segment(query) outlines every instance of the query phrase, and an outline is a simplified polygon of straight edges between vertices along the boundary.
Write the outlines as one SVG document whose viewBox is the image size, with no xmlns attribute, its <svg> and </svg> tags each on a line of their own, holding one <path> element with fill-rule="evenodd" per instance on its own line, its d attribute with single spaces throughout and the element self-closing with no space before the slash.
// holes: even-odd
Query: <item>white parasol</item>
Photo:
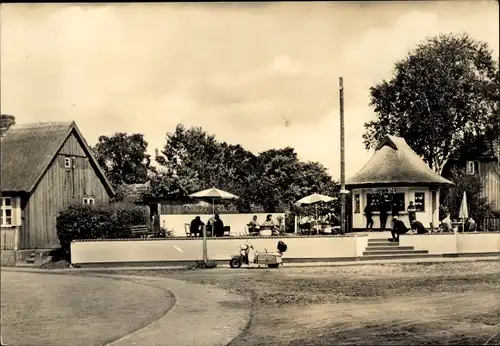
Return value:
<svg viewBox="0 0 500 346">
<path fill-rule="evenodd" d="M 212 209 L 214 215 L 215 213 L 215 207 L 214 202 L 216 198 L 225 199 L 238 199 L 239 197 L 235 195 L 225 191 L 215 188 L 211 188 L 209 189 L 203 190 L 189 195 L 189 197 L 196 198 L 212 198 Z M 206 265 L 208 259 L 207 252 L 207 248 L 206 229 L 207 228 L 203 227 L 203 259 Z"/>
<path fill-rule="evenodd" d="M 301 199 L 295 202 L 295 205 L 298 206 L 305 205 L 303 204 L 310 205 L 315 204 L 315 208 L 316 220 L 318 219 L 317 210 L 317 204 L 324 202 L 325 203 L 337 200 L 337 198 L 319 194 L 318 193 L 314 193 Z"/>
<path fill-rule="evenodd" d="M 203 190 L 189 195 L 189 197 L 196 198 L 211 198 L 212 200 L 213 213 L 215 214 L 215 200 L 216 198 L 223 199 L 238 199 L 239 197 L 226 191 L 221 190 L 216 188 L 211 188 L 209 189 Z"/>
<path fill-rule="evenodd" d="M 468 216 L 468 211 L 467 196 L 465 190 L 463 196 L 460 206 L 459 214 L 459 218 L 463 219 L 467 219 L 469 215 Z"/>
</svg>

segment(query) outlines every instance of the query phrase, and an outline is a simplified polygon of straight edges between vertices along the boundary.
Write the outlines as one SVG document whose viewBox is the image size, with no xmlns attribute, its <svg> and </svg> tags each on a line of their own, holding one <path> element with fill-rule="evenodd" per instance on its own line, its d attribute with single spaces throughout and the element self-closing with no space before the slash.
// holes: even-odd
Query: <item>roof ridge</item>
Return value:
<svg viewBox="0 0 500 346">
<path fill-rule="evenodd" d="M 37 127 L 56 126 L 70 126 L 75 122 L 71 121 L 60 121 L 56 122 L 44 121 L 40 121 L 42 122 L 22 123 L 13 125 L 9 131 L 12 130 L 20 129 Z"/>
</svg>

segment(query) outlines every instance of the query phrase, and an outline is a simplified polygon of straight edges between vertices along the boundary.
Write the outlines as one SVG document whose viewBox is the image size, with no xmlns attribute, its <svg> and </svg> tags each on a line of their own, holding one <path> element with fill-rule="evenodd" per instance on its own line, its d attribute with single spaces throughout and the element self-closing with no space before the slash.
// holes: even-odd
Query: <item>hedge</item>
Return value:
<svg viewBox="0 0 500 346">
<path fill-rule="evenodd" d="M 71 241 L 81 239 L 105 239 L 132 238 L 131 226 L 138 225 L 150 225 L 149 214 L 146 208 L 131 204 L 121 203 L 110 205 L 73 205 L 61 211 L 57 217 L 57 233 L 61 246 L 69 256 L 70 245 Z"/>
</svg>

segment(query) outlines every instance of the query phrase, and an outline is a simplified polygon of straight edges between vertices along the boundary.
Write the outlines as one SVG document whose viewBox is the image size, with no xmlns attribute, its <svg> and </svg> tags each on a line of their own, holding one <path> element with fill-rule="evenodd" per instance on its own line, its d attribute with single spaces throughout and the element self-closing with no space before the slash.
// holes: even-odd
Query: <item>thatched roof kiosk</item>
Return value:
<svg viewBox="0 0 500 346">
<path fill-rule="evenodd" d="M 442 177 L 433 171 L 409 146 L 403 138 L 388 135 L 380 143 L 371 159 L 367 163 L 358 173 L 346 182 L 347 188 L 370 187 L 387 187 L 410 186 L 443 187 L 451 187 L 455 185 L 452 182 Z"/>
<path fill-rule="evenodd" d="M 453 187 L 453 183 L 434 172 L 409 146 L 403 138 L 388 135 L 381 141 L 372 157 L 360 171 L 346 182 L 346 187 L 352 191 L 353 199 L 353 228 L 364 228 L 364 219 L 363 210 L 367 204 L 375 203 L 376 211 L 384 198 L 389 205 L 397 204 L 399 209 L 399 217 L 409 225 L 408 217 L 405 210 L 410 200 L 417 204 L 417 219 L 430 226 L 437 224 L 439 205 L 439 189 Z M 377 216 L 375 220 L 375 227 L 380 227 L 380 221 Z"/>
</svg>

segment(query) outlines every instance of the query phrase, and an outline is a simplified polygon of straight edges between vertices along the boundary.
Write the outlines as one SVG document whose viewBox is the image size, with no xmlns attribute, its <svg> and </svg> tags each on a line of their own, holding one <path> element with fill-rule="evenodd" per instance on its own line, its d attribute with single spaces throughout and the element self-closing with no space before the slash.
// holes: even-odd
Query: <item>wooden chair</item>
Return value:
<svg viewBox="0 0 500 346">
<path fill-rule="evenodd" d="M 190 223 L 185 223 L 184 225 L 185 233 L 187 237 L 192 237 L 196 235 L 192 233 L 191 232 L 190 227 Z"/>
</svg>

